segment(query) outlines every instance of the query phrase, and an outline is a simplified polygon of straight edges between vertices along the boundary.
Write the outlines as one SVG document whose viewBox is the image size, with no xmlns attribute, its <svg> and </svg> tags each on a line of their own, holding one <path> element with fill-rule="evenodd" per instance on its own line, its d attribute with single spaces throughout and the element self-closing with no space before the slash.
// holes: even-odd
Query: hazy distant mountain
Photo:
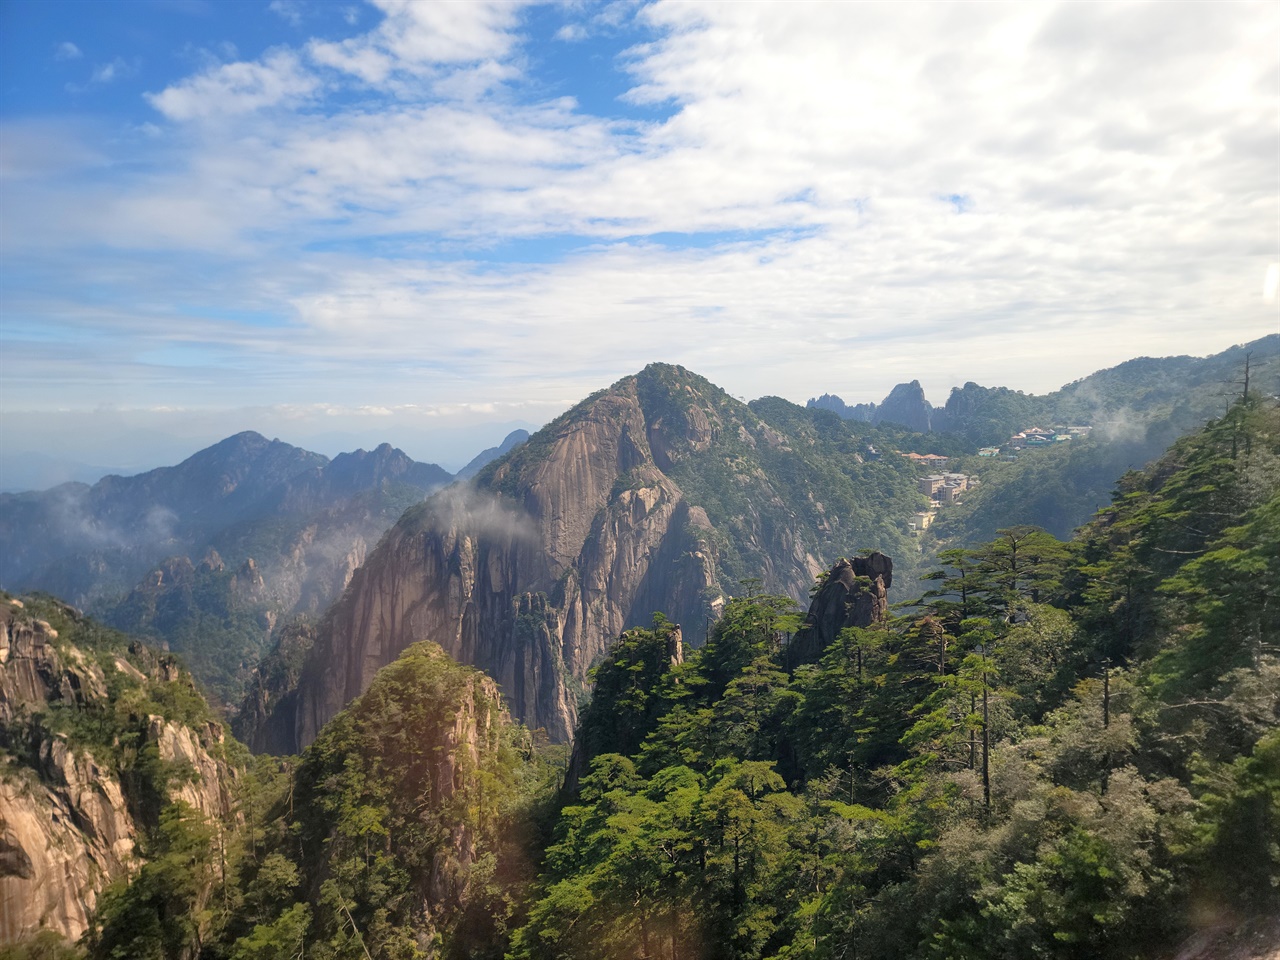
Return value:
<svg viewBox="0 0 1280 960">
<path fill-rule="evenodd" d="M 255 665 L 280 618 L 323 610 L 342 590 L 367 551 L 404 510 L 453 478 L 435 464 L 418 463 L 388 444 L 329 458 L 247 431 L 199 452 L 181 463 L 131 477 L 108 476 L 93 485 L 68 484 L 43 492 L 0 495 L 0 586 L 14 591 L 45 590 L 93 611 L 112 624 L 184 653 L 197 676 L 221 695 L 239 698 L 237 680 Z"/>
<path fill-rule="evenodd" d="M 328 458 L 249 431 L 230 437 L 172 467 L 163 467 L 131 477 L 106 476 L 93 485 L 67 483 L 47 491 L 0 495 L 0 540 L 6 545 L 0 560 L 0 586 L 12 590 L 44 589 L 79 605 L 130 586 L 147 567 L 167 555 L 192 551 L 217 530 L 268 511 L 284 483 L 303 472 L 326 465 Z"/>
<path fill-rule="evenodd" d="M 933 446 L 953 457 L 948 469 L 980 475 L 982 482 L 957 505 L 941 511 L 924 541 L 925 550 L 941 545 L 971 545 L 994 538 L 998 529 L 1019 524 L 1034 524 L 1064 538 L 1109 502 L 1116 480 L 1129 470 L 1140 469 L 1160 455 L 1181 436 L 1201 428 L 1208 419 L 1221 415 L 1232 398 L 1240 395 L 1248 354 L 1251 389 L 1267 395 L 1280 395 L 1280 335 L 1273 335 L 1210 357 L 1139 358 L 1097 372 L 1042 397 L 969 383 L 952 391 L 944 408 L 933 408 L 930 435 L 916 438 L 917 447 Z M 1020 455 L 1015 463 L 971 457 L 980 445 L 999 444 L 1027 426 L 1091 425 L 1090 435 Z M 811 406 L 835 409 L 840 399 L 827 396 L 809 402 Z M 886 403 L 874 408 L 874 419 L 880 422 Z M 911 385 L 901 385 L 894 393 L 915 393 Z"/>
<path fill-rule="evenodd" d="M 959 434 L 975 445 L 998 444 L 1013 432 L 1036 423 L 1055 424 L 1082 423 L 1120 428 L 1131 421 L 1171 418 L 1185 423 L 1177 434 L 1199 426 L 1207 417 L 1222 413 L 1230 396 L 1241 388 L 1233 383 L 1243 376 L 1245 356 L 1250 353 L 1254 388 L 1271 395 L 1280 392 L 1280 333 L 1206 357 L 1137 358 L 1087 376 L 1044 396 L 1031 395 L 1001 387 L 984 387 L 972 382 L 953 389 L 944 407 L 929 407 L 918 381 L 896 386 L 882 404 L 868 403 L 848 405 L 837 395 L 827 394 L 807 401 L 809 407 L 830 410 L 845 418 L 876 423 L 893 422 L 917 431 Z"/>
<path fill-rule="evenodd" d="M 523 429 L 517 429 L 508 434 L 500 445 L 486 449 L 475 457 L 457 473 L 455 478 L 461 480 L 469 479 L 479 473 L 484 466 L 504 455 L 514 448 L 528 440 L 530 435 L 528 431 Z"/>
<path fill-rule="evenodd" d="M 404 515 L 355 574 L 343 597 L 322 620 L 301 670 L 268 664 L 242 716 L 242 727 L 256 748 L 295 749 L 310 742 L 325 722 L 369 685 L 375 672 L 415 641 L 430 640 L 497 679 L 514 714 L 561 742 L 569 738 L 589 672 L 623 628 L 649 623 L 657 610 L 682 623 L 685 638 L 699 644 L 727 594 L 743 592 L 743 579 L 756 578 L 759 589 L 805 598 L 815 576 L 835 557 L 874 547 L 904 558 L 918 553 L 906 522 L 920 504 L 913 466 L 901 457 L 868 457 L 868 441 L 881 439 L 874 426 L 856 425 L 771 397 L 745 405 L 704 379 L 680 367 L 654 364 L 587 399 L 480 472 L 473 484 L 445 489 Z"/>
</svg>

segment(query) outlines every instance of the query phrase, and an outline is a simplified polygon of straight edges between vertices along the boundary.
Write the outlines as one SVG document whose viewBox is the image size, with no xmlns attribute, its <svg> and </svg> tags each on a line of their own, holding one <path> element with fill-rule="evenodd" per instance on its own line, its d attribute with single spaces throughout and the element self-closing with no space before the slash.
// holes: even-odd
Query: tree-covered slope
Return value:
<svg viewBox="0 0 1280 960">
<path fill-rule="evenodd" d="M 1186 935 L 1241 928 L 1238 956 L 1269 956 L 1277 948 L 1280 877 L 1280 475 L 1280 411 L 1254 397 L 1176 446 L 1148 472 L 1127 476 L 1114 504 L 1069 544 L 1029 526 L 1007 528 L 980 549 L 949 551 L 920 607 L 898 620 L 842 630 L 817 662 L 786 670 L 787 600 L 765 596 L 732 600 L 710 643 L 681 661 L 666 656 L 667 628 L 630 633 L 601 666 L 583 733 L 597 754 L 560 818 L 512 957 L 915 958 L 1152 958 L 1170 955 Z"/>
<path fill-rule="evenodd" d="M 301 756 L 282 765 L 264 759 L 254 780 L 256 810 L 248 810 L 248 847 L 229 872 L 204 956 L 245 960 L 266 957 L 373 957 L 380 958 L 501 957 L 508 926 L 530 877 L 528 836 L 546 772 L 533 761 L 529 736 L 509 719 L 492 679 L 450 660 L 437 645 L 423 643 L 412 646 L 379 673 L 368 690 L 333 719 Z"/>
</svg>

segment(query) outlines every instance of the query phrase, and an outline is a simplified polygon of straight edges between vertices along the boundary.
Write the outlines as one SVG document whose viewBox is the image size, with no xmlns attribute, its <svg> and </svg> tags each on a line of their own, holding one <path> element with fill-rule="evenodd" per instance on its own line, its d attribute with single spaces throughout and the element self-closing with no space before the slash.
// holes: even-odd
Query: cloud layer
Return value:
<svg viewBox="0 0 1280 960">
<path fill-rule="evenodd" d="M 1280 9 L 1273 4 L 618 4 L 593 7 L 379 1 L 377 25 L 341 38 L 306 38 L 305 4 L 274 4 L 301 37 L 253 59 L 213 63 L 147 94 L 154 122 L 122 133 L 80 120 L 4 126 L 4 409 L 124 404 L 385 406 L 541 402 L 577 397 L 656 358 L 686 364 L 741 395 L 840 393 L 850 400 L 880 399 L 896 380 L 920 378 L 936 403 L 967 378 L 1041 391 L 1131 356 L 1212 352 L 1277 330 L 1277 304 L 1259 295 L 1280 243 Z M 599 83 L 623 92 L 611 109 L 583 107 Z"/>
</svg>

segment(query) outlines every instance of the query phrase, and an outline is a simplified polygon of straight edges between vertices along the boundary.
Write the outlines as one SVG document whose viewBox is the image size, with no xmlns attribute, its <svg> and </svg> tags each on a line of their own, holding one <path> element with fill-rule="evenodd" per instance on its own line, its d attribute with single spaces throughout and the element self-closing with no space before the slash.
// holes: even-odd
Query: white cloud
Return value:
<svg viewBox="0 0 1280 960">
<path fill-rule="evenodd" d="M 303 4 L 298 0 L 272 0 L 268 5 L 268 10 L 278 16 L 284 21 L 292 26 L 297 27 L 301 26 L 303 18 Z"/>
<path fill-rule="evenodd" d="M 91 75 L 90 82 L 97 84 L 106 84 L 111 83 L 123 77 L 131 76 L 137 73 L 137 64 L 130 64 L 120 57 L 116 57 L 111 62 L 97 66 Z"/>
<path fill-rule="evenodd" d="M 42 120 L 6 120 L 0 124 L 0 180 L 41 180 L 95 167 L 106 164 L 106 156 L 87 142 L 92 135 L 77 127 L 70 128 Z M 12 196 L 13 206 L 9 205 L 6 197 L 6 216 L 16 216 L 21 197 L 30 189 L 29 185 Z"/>
<path fill-rule="evenodd" d="M 338 42 L 313 40 L 306 49 L 314 63 L 350 74 L 366 84 L 377 87 L 388 85 L 402 91 L 407 78 L 422 80 L 453 80 L 453 88 L 436 86 L 435 95 L 475 97 L 488 91 L 495 83 L 513 76 L 510 66 L 498 67 L 496 63 L 509 55 L 518 40 L 515 30 L 524 3 L 511 0 L 446 0 L 425 4 L 409 0 L 372 0 L 385 16 L 377 28 L 366 34 Z"/>
<path fill-rule="evenodd" d="M 59 61 L 68 61 L 82 58 L 83 54 L 76 44 L 68 41 L 65 41 L 58 44 L 55 49 L 54 58 Z"/>
<path fill-rule="evenodd" d="M 377 40 L 405 63 L 463 63 L 503 57 L 509 53 L 517 40 L 515 30 L 523 3 L 507 0 L 443 0 L 433 3 L 419 3 L 412 0 L 375 0 L 375 5 L 387 15 L 377 32 Z"/>
<path fill-rule="evenodd" d="M 588 37 L 589 33 L 585 26 L 580 23 L 567 23 L 558 29 L 554 35 L 555 40 L 572 43 L 584 40 Z"/>
<path fill-rule="evenodd" d="M 319 80 L 302 67 L 296 54 L 286 49 L 277 49 L 267 53 L 261 61 L 230 63 L 211 68 L 155 94 L 145 94 L 148 102 L 169 119 L 181 121 L 243 113 L 299 102 L 306 99 L 319 89 Z"/>
<path fill-rule="evenodd" d="M 135 75 L 139 72 L 140 64 L 136 61 L 127 61 L 121 57 L 117 57 L 106 63 L 95 66 L 88 80 L 83 84 L 67 83 L 64 88 L 69 92 L 75 94 L 85 93 L 96 86 L 104 86 Z"/>
<path fill-rule="evenodd" d="M 503 4 L 379 4 L 386 16 L 368 33 L 208 68 L 149 98 L 178 127 L 137 180 L 29 191 L 9 204 L 15 255 L 57 248 L 67 235 L 117 251 L 181 251 L 224 270 L 190 289 L 192 271 L 122 266 L 110 289 L 148 291 L 148 309 L 65 309 L 76 330 L 129 330 L 104 371 L 123 391 L 161 395 L 174 388 L 153 359 L 191 302 L 275 313 L 289 326 L 190 323 L 189 337 L 224 345 L 229 359 L 210 358 L 206 379 L 183 387 L 213 403 L 226 389 L 219 373 L 263 370 L 258 401 L 330 391 L 387 411 L 415 402 L 559 402 L 657 359 L 680 361 L 745 396 L 776 392 L 799 400 L 828 388 L 878 401 L 896 380 L 922 378 L 935 403 L 966 378 L 1041 391 L 1136 354 L 1204 353 L 1275 331 L 1275 309 L 1258 298 L 1258 279 L 1274 260 L 1280 189 L 1276 164 L 1280 21 L 1275 5 L 998 5 L 734 4 L 686 2 L 639 8 L 654 37 L 625 54 L 633 104 L 663 106 L 649 122 L 584 114 L 568 86 L 547 100 L 526 82 L 520 8 Z M 493 249 L 569 236 L 578 252 L 541 265 L 488 262 Z M 55 372 L 75 365 L 46 351 L 31 395 L 62 389 Z M 654 235 L 725 231 L 688 249 L 670 248 Z M 625 3 L 599 12 L 621 24 L 638 9 Z"/>
</svg>

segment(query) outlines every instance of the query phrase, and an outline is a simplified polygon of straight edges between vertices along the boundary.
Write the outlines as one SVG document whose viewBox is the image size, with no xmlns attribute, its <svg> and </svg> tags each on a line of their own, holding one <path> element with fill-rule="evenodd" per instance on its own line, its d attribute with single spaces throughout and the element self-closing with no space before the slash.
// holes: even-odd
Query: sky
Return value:
<svg viewBox="0 0 1280 960">
<path fill-rule="evenodd" d="M 967 380 L 1041 393 L 1134 356 L 1206 355 L 1280 330 L 1280 3 L 528 3 L 275 0 L 0 0 L 0 490 L 59 479 L 74 468 L 135 470 L 175 461 L 231 433 L 251 429 L 329 454 L 391 440 L 415 458 L 457 467 L 515 426 L 537 426 L 587 394 L 656 360 L 683 364 L 740 397 L 839 395 L 850 402 L 882 399 L 895 383 L 919 378 L 934 404 Z"/>
</svg>

